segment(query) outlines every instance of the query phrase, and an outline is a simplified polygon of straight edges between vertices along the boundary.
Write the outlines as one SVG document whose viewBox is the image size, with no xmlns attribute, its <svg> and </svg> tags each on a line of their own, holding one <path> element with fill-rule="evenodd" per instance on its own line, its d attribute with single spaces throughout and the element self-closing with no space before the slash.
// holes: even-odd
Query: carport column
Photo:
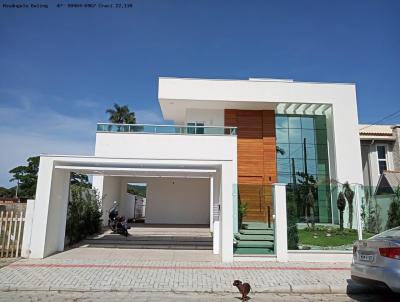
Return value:
<svg viewBox="0 0 400 302">
<path fill-rule="evenodd" d="M 286 199 L 286 184 L 276 183 L 274 186 L 274 197 L 275 219 L 274 223 L 275 231 L 275 249 L 276 253 L 277 261 L 282 262 L 287 262 L 288 260 L 287 230 L 287 222 Z"/>
<path fill-rule="evenodd" d="M 30 247 L 30 258 L 43 258 L 51 254 L 64 249 L 64 245 L 65 229 L 68 199 L 69 179 L 69 172 L 62 170 L 58 170 L 54 169 L 54 159 L 50 157 L 41 157 L 40 160 L 37 187 L 35 203 L 32 224 L 32 233 Z"/>
<path fill-rule="evenodd" d="M 231 162 L 226 162 L 222 164 L 221 179 L 221 191 L 222 195 L 221 202 L 221 210 L 220 215 L 221 219 L 220 226 L 221 247 L 222 261 L 225 262 L 233 262 L 233 187 L 234 183 L 235 175 L 233 175 L 233 168 Z"/>
</svg>

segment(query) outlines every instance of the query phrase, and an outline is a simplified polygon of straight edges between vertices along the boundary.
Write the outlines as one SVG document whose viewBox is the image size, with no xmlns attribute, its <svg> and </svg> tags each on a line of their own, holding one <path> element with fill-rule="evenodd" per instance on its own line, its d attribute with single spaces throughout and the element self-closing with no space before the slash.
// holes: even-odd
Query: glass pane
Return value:
<svg viewBox="0 0 400 302">
<path fill-rule="evenodd" d="M 277 169 L 278 173 L 290 173 L 290 161 L 287 159 L 278 159 L 277 162 Z"/>
<path fill-rule="evenodd" d="M 277 142 L 278 144 L 283 143 L 288 143 L 288 129 L 276 129 Z"/>
<path fill-rule="evenodd" d="M 290 144 L 290 158 L 303 158 L 303 145 L 301 144 Z"/>
<path fill-rule="evenodd" d="M 317 149 L 317 158 L 320 159 L 328 159 L 328 152 L 327 145 L 316 145 Z"/>
<path fill-rule="evenodd" d="M 385 172 L 387 169 L 387 165 L 385 160 L 383 161 L 380 160 L 378 161 L 379 165 L 379 173 L 382 174 L 384 170 Z"/>
<path fill-rule="evenodd" d="M 278 182 L 281 183 L 285 183 L 287 184 L 292 182 L 292 179 L 290 174 L 278 174 Z"/>
<path fill-rule="evenodd" d="M 289 118 L 288 116 L 289 122 L 289 128 L 295 128 L 300 129 L 301 127 L 301 121 L 300 117 L 294 116 L 290 116 Z"/>
<path fill-rule="evenodd" d="M 313 117 L 301 117 L 302 128 L 305 129 L 314 129 L 314 121 Z"/>
<path fill-rule="evenodd" d="M 314 159 L 316 158 L 315 145 L 307 145 L 309 144 L 306 145 L 307 159 Z"/>
<path fill-rule="evenodd" d="M 326 117 L 324 116 L 316 116 L 314 117 L 315 121 L 315 128 L 318 129 L 326 129 Z"/>
<path fill-rule="evenodd" d="M 315 136 L 315 131 L 310 129 L 302 129 L 302 140 L 306 139 L 306 144 L 314 144 Z"/>
<path fill-rule="evenodd" d="M 321 175 L 326 176 L 328 171 L 329 171 L 328 168 L 328 161 L 324 161 L 318 160 L 317 165 L 317 171 L 318 175 Z"/>
<path fill-rule="evenodd" d="M 295 171 L 295 173 L 304 172 L 304 166 L 303 161 L 304 163 L 303 159 L 294 159 Z"/>
<path fill-rule="evenodd" d="M 280 144 L 278 145 L 277 143 L 277 158 L 289 158 L 289 144 Z M 279 149 L 280 151 L 280 152 L 278 151 Z"/>
<path fill-rule="evenodd" d="M 307 168 L 308 174 L 316 175 L 317 173 L 317 164 L 315 160 L 307 160 Z"/>
<path fill-rule="evenodd" d="M 386 153 L 385 146 L 377 146 L 378 158 L 379 159 L 386 159 Z"/>
<path fill-rule="evenodd" d="M 326 130 L 316 130 L 316 143 L 319 144 L 327 144 L 327 137 Z"/>
<path fill-rule="evenodd" d="M 276 116 L 276 128 L 288 128 L 288 117 L 286 116 Z"/>
<path fill-rule="evenodd" d="M 289 132 L 289 142 L 292 143 L 302 143 L 301 133 L 301 129 L 290 129 Z"/>
</svg>

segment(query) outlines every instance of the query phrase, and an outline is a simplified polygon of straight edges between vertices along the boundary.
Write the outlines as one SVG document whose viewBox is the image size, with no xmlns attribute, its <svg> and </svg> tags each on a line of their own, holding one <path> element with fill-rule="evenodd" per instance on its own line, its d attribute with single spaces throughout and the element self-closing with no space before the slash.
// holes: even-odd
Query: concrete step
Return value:
<svg viewBox="0 0 400 302">
<path fill-rule="evenodd" d="M 236 245 L 237 248 L 268 248 L 270 249 L 274 247 L 274 243 L 270 241 L 238 241 Z"/>
<path fill-rule="evenodd" d="M 99 244 L 112 245 L 129 245 L 133 246 L 138 245 L 149 245 L 153 246 L 166 245 L 170 245 L 193 246 L 212 246 L 214 242 L 210 241 L 160 241 L 138 240 L 126 240 L 122 239 L 118 240 L 96 239 L 92 240 L 90 239 L 86 239 L 81 242 L 84 244 L 88 244 L 95 245 Z"/>
<path fill-rule="evenodd" d="M 251 235 L 274 235 L 274 230 L 271 229 L 267 230 L 252 230 L 242 229 L 238 232 L 240 232 L 240 234 Z"/>
<path fill-rule="evenodd" d="M 274 254 L 273 250 L 272 249 L 264 248 L 235 248 L 234 250 L 234 254 L 237 255 L 267 255 Z"/>
<path fill-rule="evenodd" d="M 274 241 L 274 237 L 273 235 L 259 234 L 235 234 L 235 238 L 238 240 L 243 241 Z"/>
<path fill-rule="evenodd" d="M 272 230 L 272 228 L 268 227 L 268 224 L 259 222 L 243 222 L 242 227 L 242 229 L 251 230 Z"/>
</svg>

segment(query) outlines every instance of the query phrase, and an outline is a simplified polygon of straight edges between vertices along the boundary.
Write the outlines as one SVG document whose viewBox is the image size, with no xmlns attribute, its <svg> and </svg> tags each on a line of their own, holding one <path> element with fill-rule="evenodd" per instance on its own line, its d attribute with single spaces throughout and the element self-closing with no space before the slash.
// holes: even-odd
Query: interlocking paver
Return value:
<svg viewBox="0 0 400 302">
<path fill-rule="evenodd" d="M 233 280 L 240 279 L 251 284 L 254 292 L 294 292 L 345 293 L 350 275 L 350 265 L 345 263 L 297 263 L 247 262 L 222 263 L 213 259 L 202 261 L 172 261 L 170 257 L 156 259 L 155 252 L 151 252 L 152 257 L 148 260 L 144 257 L 116 257 L 115 259 L 106 257 L 97 257 L 95 252 L 94 257 L 63 257 L 59 255 L 41 260 L 33 259 L 23 259 L 0 269 L 0 290 L 30 290 L 34 289 L 43 290 L 76 290 L 80 291 L 97 290 L 142 291 L 205 292 L 234 292 L 238 290 L 232 286 Z"/>
</svg>

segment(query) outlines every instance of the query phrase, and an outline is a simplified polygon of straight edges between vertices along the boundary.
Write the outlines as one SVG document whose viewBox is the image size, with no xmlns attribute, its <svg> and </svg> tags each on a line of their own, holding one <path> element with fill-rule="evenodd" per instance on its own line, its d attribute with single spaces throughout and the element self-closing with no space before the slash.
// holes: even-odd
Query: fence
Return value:
<svg viewBox="0 0 400 302">
<path fill-rule="evenodd" d="M 5 211 L 1 211 L 0 214 L 0 258 L 8 258 L 19 257 L 21 253 L 21 249 L 23 229 L 25 220 L 23 212 Z"/>
</svg>

